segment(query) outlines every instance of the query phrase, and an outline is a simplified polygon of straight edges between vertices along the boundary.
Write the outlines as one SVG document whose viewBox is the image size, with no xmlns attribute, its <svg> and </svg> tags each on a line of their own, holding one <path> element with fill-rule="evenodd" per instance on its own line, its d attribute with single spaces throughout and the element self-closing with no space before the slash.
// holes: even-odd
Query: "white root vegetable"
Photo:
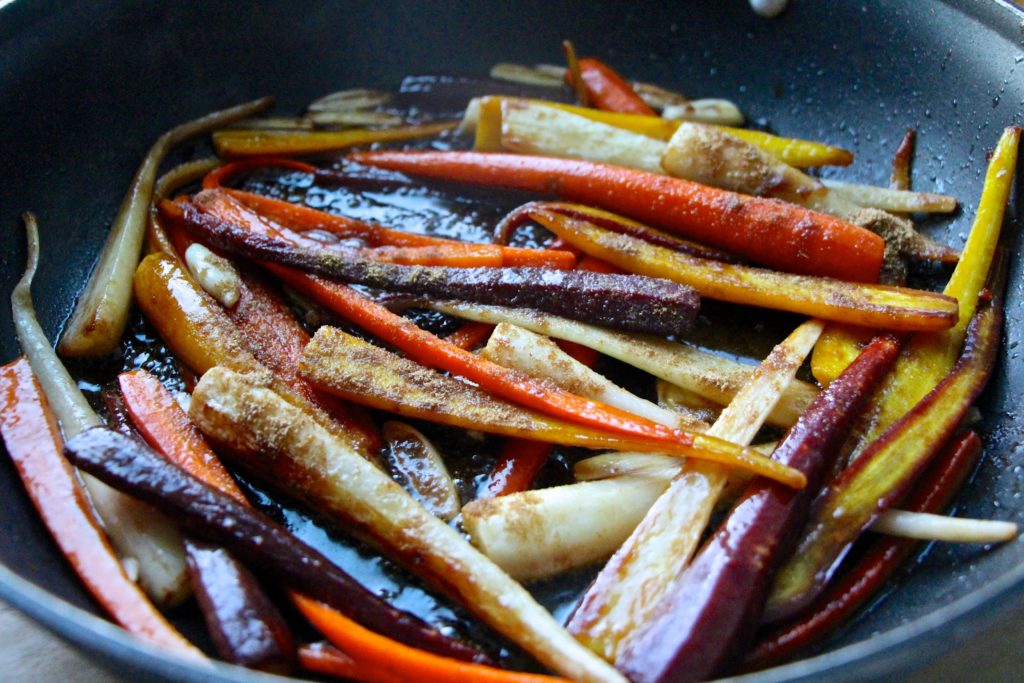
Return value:
<svg viewBox="0 0 1024 683">
<path fill-rule="evenodd" d="M 1018 536 L 1018 528 L 1015 523 L 1003 521 L 958 518 L 933 514 L 890 509 L 884 512 L 870 527 L 874 532 L 920 540 L 968 543 L 1000 543 L 1012 540 Z"/>
<path fill-rule="evenodd" d="M 461 318 L 493 324 L 507 322 L 543 335 L 573 342 L 600 352 L 722 405 L 729 404 L 750 379 L 756 367 L 709 353 L 688 345 L 650 336 L 618 332 L 530 310 L 449 302 L 429 302 L 428 307 Z M 768 422 L 776 426 L 790 427 L 819 392 L 812 384 L 798 380 L 791 383 L 769 417 Z"/>
<path fill-rule="evenodd" d="M 308 105 L 307 110 L 311 112 L 339 112 L 365 110 L 385 104 L 393 98 L 389 92 L 359 88 L 335 92 L 319 98 Z"/>
<path fill-rule="evenodd" d="M 418 430 L 402 422 L 390 421 L 382 424 L 381 433 L 388 445 L 386 461 L 392 471 L 401 477 L 408 492 L 430 512 L 446 522 L 450 521 L 458 515 L 461 505 L 456 487 L 442 457 L 433 444 Z"/>
<path fill-rule="evenodd" d="M 564 352 L 551 340 L 520 327 L 506 323 L 499 323 L 492 332 L 486 345 L 481 351 L 481 355 L 492 362 L 519 370 L 535 378 L 550 381 L 570 391 L 666 425 L 694 431 L 705 431 L 709 426 L 686 412 L 681 413 L 668 410 L 628 392 Z"/>
<path fill-rule="evenodd" d="M 99 261 L 92 273 L 85 290 L 80 297 L 58 346 L 61 355 L 73 357 L 98 357 L 112 353 L 121 339 L 128 320 L 132 299 L 132 277 L 139 260 L 159 166 L 168 152 L 174 147 L 184 141 L 267 109 L 274 102 L 269 97 L 213 113 L 174 128 L 162 135 L 150 149 L 135 175 L 112 224 Z"/>
<path fill-rule="evenodd" d="M 620 478 L 585 482 L 516 493 L 489 499 L 478 499 L 463 507 L 463 526 L 477 547 L 517 581 L 532 581 L 557 575 L 566 571 L 605 560 L 621 545 L 669 483 L 671 476 L 630 476 Z"/>
<path fill-rule="evenodd" d="M 661 113 L 662 118 L 668 119 L 718 125 L 735 126 L 743 125 L 745 121 L 743 114 L 733 102 L 724 99 L 711 98 L 693 100 L 680 104 L 674 104 L 665 106 Z"/>
<path fill-rule="evenodd" d="M 311 500 L 320 513 L 358 525 L 399 557 L 414 558 L 417 566 L 442 583 L 479 617 L 559 674 L 580 681 L 626 681 L 612 667 L 581 645 L 515 581 L 461 537 L 459 533 L 427 511 L 390 478 L 321 426 L 317 421 L 256 379 L 217 366 L 206 373 L 195 389 L 189 414 L 203 432 L 239 455 L 239 463 L 261 473 L 275 485 L 286 488 L 289 494 Z M 283 469 L 300 476 L 274 476 Z"/>
<path fill-rule="evenodd" d="M 664 172 L 677 177 L 749 195 L 770 196 L 845 218 L 856 212 L 860 207 L 831 191 L 819 181 L 792 167 L 752 144 L 715 127 L 683 122 L 669 141 L 660 163 Z"/>
<path fill-rule="evenodd" d="M 848 201 L 865 208 L 873 208 L 896 213 L 949 213 L 955 211 L 958 203 L 955 197 L 933 193 L 904 190 L 845 182 L 832 179 L 823 179 L 822 183 L 835 193 L 842 196 Z"/>
<path fill-rule="evenodd" d="M 717 501 L 728 482 L 728 471 L 720 466 L 688 462 L 646 514 L 641 522 L 602 570 L 582 600 L 569 625 L 570 631 L 589 647 L 614 663 L 627 634 L 635 627 L 646 622 L 669 586 L 685 567 L 694 553 Z M 812 320 L 803 324 L 773 350 L 707 433 L 744 445 L 751 441 L 814 345 L 824 326 L 821 321 Z"/>
<path fill-rule="evenodd" d="M 203 289 L 221 304 L 227 308 L 232 308 L 238 303 L 241 284 L 238 272 L 230 261 L 216 254 L 202 244 L 194 243 L 185 250 L 184 259 L 189 271 Z"/>
<path fill-rule="evenodd" d="M 182 541 L 175 525 L 163 515 L 140 502 L 111 488 L 88 474 L 79 474 L 107 535 L 127 568 L 137 573 L 139 584 L 154 603 L 168 608 L 180 602 L 190 593 Z M 19 342 L 60 424 L 64 437 L 68 439 L 86 429 L 102 424 L 53 350 L 37 319 L 31 295 L 31 284 L 38 264 L 39 240 L 34 216 L 27 213 L 24 217 L 28 239 L 28 260 L 25 272 L 11 296 L 14 322 Z"/>
<path fill-rule="evenodd" d="M 661 159 L 667 146 L 663 141 L 585 118 L 563 110 L 523 100 L 510 100 L 503 106 L 501 121 L 501 145 L 506 150 L 520 153 L 573 158 L 636 168 L 662 174 Z"/>
<path fill-rule="evenodd" d="M 551 66 L 560 73 L 552 73 L 547 69 L 542 68 L 542 64 L 534 67 L 510 63 L 497 63 L 490 69 L 490 77 L 499 80 L 535 86 L 558 88 L 564 85 L 564 77 L 565 67 Z"/>
<path fill-rule="evenodd" d="M 305 118 L 312 123 L 315 128 L 346 127 L 393 127 L 403 125 L 404 119 L 400 116 L 381 111 L 371 110 L 355 110 L 335 111 L 328 110 L 311 112 Z"/>
</svg>

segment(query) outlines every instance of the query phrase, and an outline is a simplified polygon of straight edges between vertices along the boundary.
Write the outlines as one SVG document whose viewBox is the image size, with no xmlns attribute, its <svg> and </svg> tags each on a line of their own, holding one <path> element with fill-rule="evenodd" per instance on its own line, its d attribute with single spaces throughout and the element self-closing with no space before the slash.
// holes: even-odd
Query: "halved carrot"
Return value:
<svg viewBox="0 0 1024 683">
<path fill-rule="evenodd" d="M 489 254 L 496 245 L 467 243 L 390 229 L 374 224 L 330 214 L 306 207 L 254 194 L 228 189 L 228 193 L 234 198 L 263 216 L 299 233 L 312 229 L 318 229 L 343 237 L 357 237 L 365 239 L 372 246 L 418 247 L 460 245 L 470 245 L 469 249 L 479 249 Z M 555 249 L 532 249 L 501 246 L 502 266 L 532 266 L 556 268 L 571 268 L 577 259 L 571 252 Z"/>
<path fill-rule="evenodd" d="M 876 234 L 831 216 L 774 200 L 750 197 L 663 175 L 594 162 L 519 155 L 455 151 L 376 151 L 349 154 L 348 158 L 359 163 L 435 179 L 558 195 L 579 202 L 615 211 L 780 270 L 864 282 L 877 281 L 883 258 L 884 240 Z"/>
<path fill-rule="evenodd" d="M 294 602 L 301 613 L 338 648 L 361 664 L 366 664 L 372 671 L 388 674 L 391 678 L 367 679 L 387 683 L 396 680 L 429 683 L 462 683 L 466 681 L 481 683 L 550 683 L 565 680 L 549 676 L 513 672 L 442 657 L 398 643 L 367 629 L 316 601 L 297 595 Z M 349 671 L 338 672 L 345 676 Z"/>
<path fill-rule="evenodd" d="M 397 141 L 432 136 L 453 129 L 457 125 L 454 121 L 384 129 L 352 129 L 336 131 L 289 131 L 234 129 L 224 129 L 213 133 L 213 145 L 218 155 L 227 158 L 276 155 L 285 156 L 300 154 L 319 154 L 361 145 L 368 145 L 380 142 Z"/>
<path fill-rule="evenodd" d="M 30 497 L 57 544 L 91 594 L 114 620 L 130 633 L 170 653 L 192 659 L 205 659 L 201 652 L 174 629 L 149 601 L 138 586 L 130 579 L 97 523 L 95 514 L 70 465 L 63 455 L 63 441 L 56 420 L 27 360 L 21 358 L 0 368 L 0 434 Z"/>
</svg>

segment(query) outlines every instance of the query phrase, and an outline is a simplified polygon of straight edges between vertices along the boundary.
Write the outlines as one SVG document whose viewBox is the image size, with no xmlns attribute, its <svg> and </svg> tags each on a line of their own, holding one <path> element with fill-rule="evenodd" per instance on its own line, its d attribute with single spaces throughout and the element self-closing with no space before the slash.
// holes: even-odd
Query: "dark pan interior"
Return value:
<svg viewBox="0 0 1024 683">
<path fill-rule="evenodd" d="M 0 291 L 10 292 L 25 256 L 17 215 L 28 208 L 39 215 L 45 254 L 35 290 L 42 326 L 53 334 L 62 325 L 103 241 L 105 229 L 141 156 L 162 130 L 198 114 L 265 94 L 277 95 L 281 112 L 294 113 L 313 97 L 336 89 L 369 84 L 394 86 L 407 73 L 484 74 L 495 61 L 559 61 L 561 39 L 572 38 L 581 52 L 603 57 L 630 76 L 677 88 L 694 97 L 726 97 L 737 101 L 750 119 L 787 134 L 829 141 L 855 150 L 859 161 L 843 177 L 880 184 L 887 181 L 890 155 L 907 126 L 919 132 L 914 177 L 920 187 L 957 195 L 964 203 L 956 218 L 928 226 L 937 239 L 962 245 L 980 193 L 985 157 L 1005 125 L 1021 123 L 1024 100 L 1024 15 L 1007 5 L 991 1 L 822 3 L 799 0 L 777 21 L 759 20 L 741 0 L 672 3 L 436 2 L 196 3 L 64 2 L 0 1 L 0 222 L 9 238 L 0 258 Z M 830 669 L 834 680 L 879 680 L 923 663 L 987 628 L 986 645 L 995 627 L 1017 627 L 1024 598 L 1024 542 L 997 548 L 935 546 L 895 582 L 891 594 L 840 634 L 820 657 L 759 675 L 756 680 L 804 680 Z M 0 495 L 5 502 L 0 522 L 0 594 L 122 671 L 134 670 L 140 679 L 233 680 L 246 673 L 219 666 L 213 676 L 161 659 L 93 616 L 95 608 L 59 556 L 6 459 L 0 465 Z M 1004 357 L 983 403 L 986 456 L 958 505 L 960 514 L 1022 521 L 1022 429 L 1016 402 L 1024 389 L 1024 374 L 1017 347 L 1022 334 L 1022 276 L 1015 210 L 1007 228 L 1013 255 Z M 0 306 L 0 341 L 5 361 L 18 354 L 7 306 Z M 983 666 L 1004 666 L 1017 656 L 1012 648 L 991 648 L 994 658 Z"/>
</svg>

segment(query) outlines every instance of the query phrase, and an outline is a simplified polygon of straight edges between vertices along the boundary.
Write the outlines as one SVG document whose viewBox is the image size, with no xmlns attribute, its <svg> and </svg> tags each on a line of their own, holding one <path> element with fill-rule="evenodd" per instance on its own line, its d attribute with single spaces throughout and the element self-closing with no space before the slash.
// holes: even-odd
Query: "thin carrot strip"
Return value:
<svg viewBox="0 0 1024 683">
<path fill-rule="evenodd" d="M 200 479 L 244 504 L 248 502 L 234 480 L 171 393 L 155 376 L 143 369 L 120 374 L 117 381 L 133 424 L 152 447 L 190 474 Z"/>
<path fill-rule="evenodd" d="M 91 594 L 114 620 L 130 633 L 169 652 L 192 659 L 206 659 L 203 655 L 167 622 L 128 576 L 98 525 L 89 503 L 70 465 L 63 455 L 63 442 L 56 420 L 27 360 L 21 358 L 0 368 L 0 434 L 31 499 L 61 550 Z"/>
<path fill-rule="evenodd" d="M 512 672 L 481 665 L 463 662 L 438 656 L 398 643 L 364 628 L 358 624 L 318 602 L 301 596 L 296 596 L 295 603 L 301 613 L 337 647 L 360 663 L 365 663 L 375 670 L 388 673 L 402 681 L 420 681 L 424 683 L 463 683 L 468 680 L 480 683 L 552 683 L 563 680 L 549 676 Z"/>
<path fill-rule="evenodd" d="M 458 245 L 471 250 L 478 249 L 490 255 L 496 245 L 468 243 L 389 229 L 375 224 L 326 213 L 295 204 L 236 190 L 225 189 L 228 194 L 262 216 L 299 233 L 313 229 L 323 230 L 344 238 L 358 237 L 366 240 L 372 246 L 419 247 Z M 570 252 L 556 249 L 532 249 L 501 246 L 502 266 L 533 266 L 566 269 L 573 267 L 577 258 Z"/>
<path fill-rule="evenodd" d="M 776 200 L 751 197 L 645 171 L 580 160 L 478 152 L 382 151 L 352 153 L 348 158 L 359 163 L 441 180 L 557 195 L 585 204 L 598 206 L 671 231 L 781 270 L 863 282 L 877 281 L 883 258 L 884 240 L 877 235 L 840 219 Z"/>
<path fill-rule="evenodd" d="M 444 122 L 385 129 L 355 129 L 332 131 L 295 132 L 291 131 L 224 129 L 213 134 L 213 145 L 218 155 L 227 158 L 277 155 L 286 156 L 301 154 L 317 154 L 340 150 L 354 146 L 432 136 L 454 128 L 458 124 L 451 122 Z"/>
</svg>

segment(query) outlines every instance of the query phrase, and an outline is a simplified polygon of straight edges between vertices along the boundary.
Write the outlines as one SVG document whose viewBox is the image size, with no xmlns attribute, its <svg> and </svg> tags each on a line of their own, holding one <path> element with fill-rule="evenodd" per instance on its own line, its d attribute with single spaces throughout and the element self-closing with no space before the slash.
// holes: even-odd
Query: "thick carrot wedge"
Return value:
<svg viewBox="0 0 1024 683">
<path fill-rule="evenodd" d="M 948 296 L 926 291 L 880 285 L 854 283 L 828 278 L 795 275 L 746 266 L 711 261 L 664 248 L 628 234 L 618 234 L 582 219 L 539 209 L 531 213 L 537 221 L 589 255 L 612 263 L 629 271 L 667 278 L 693 287 L 703 296 L 729 302 L 794 312 L 829 320 L 893 330 L 937 331 L 949 328 L 957 322 L 957 301 Z"/>
<path fill-rule="evenodd" d="M 20 359 L 0 368 L 0 430 L 9 455 L 24 483 L 29 495 L 55 540 L 89 591 L 112 618 L 129 632 L 166 652 L 193 659 L 204 659 L 203 655 L 167 622 L 128 576 L 97 523 L 95 515 L 75 474 L 63 454 L 63 443 L 59 428 L 46 399 L 27 361 Z"/>
<path fill-rule="evenodd" d="M 648 172 L 585 161 L 493 153 L 382 151 L 353 153 L 348 158 L 359 163 L 431 178 L 550 194 L 611 210 L 736 254 L 780 270 L 864 282 L 876 282 L 882 263 L 885 241 L 877 235 L 837 218 L 773 200 L 754 198 Z"/>
</svg>

